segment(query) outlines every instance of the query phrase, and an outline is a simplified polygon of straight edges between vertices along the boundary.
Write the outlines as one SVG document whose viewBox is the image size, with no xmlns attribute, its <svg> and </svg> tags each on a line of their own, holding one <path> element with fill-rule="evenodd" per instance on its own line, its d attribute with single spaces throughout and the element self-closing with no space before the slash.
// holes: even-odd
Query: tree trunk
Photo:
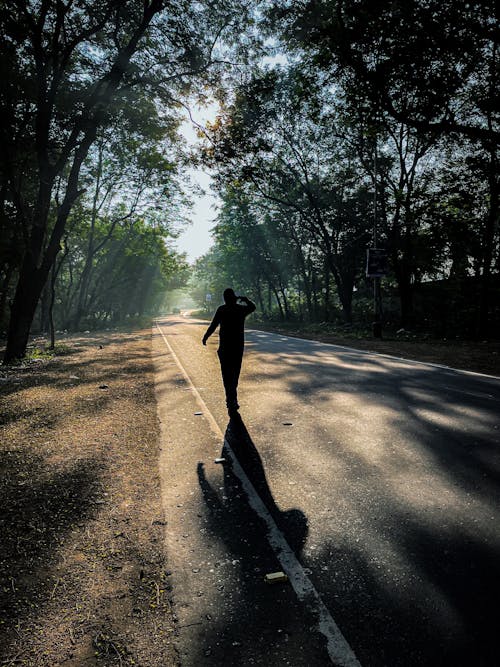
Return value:
<svg viewBox="0 0 500 667">
<path fill-rule="evenodd" d="M 57 272 L 55 262 L 52 266 L 51 274 L 50 287 L 49 319 L 50 339 L 50 345 L 49 349 L 54 351 L 55 347 L 55 330 L 53 312 L 53 308 L 55 300 L 55 287 Z"/>
<path fill-rule="evenodd" d="M 327 262 L 325 262 L 324 269 L 325 274 L 324 277 L 325 284 L 324 299 L 324 321 L 328 322 L 330 318 L 330 274 L 329 267 Z"/>
<path fill-rule="evenodd" d="M 281 301 L 279 297 L 278 291 L 274 288 L 274 285 L 272 289 L 274 294 L 279 308 L 280 314 L 280 318 L 283 322 L 285 319 L 285 315 Z"/>
<path fill-rule="evenodd" d="M 78 331 L 87 301 L 89 287 L 93 265 L 94 253 L 94 242 L 95 228 L 98 210 L 98 201 L 100 193 L 102 173 L 103 169 L 103 146 L 101 141 L 98 147 L 98 159 L 93 200 L 90 221 L 90 227 L 84 266 L 81 277 L 79 291 L 78 289 L 77 303 L 74 316 L 71 325 L 72 330 Z"/>
<path fill-rule="evenodd" d="M 313 318 L 313 310 L 312 295 L 310 275 L 308 275 L 307 269 L 305 263 L 301 261 L 300 268 L 302 276 L 304 291 L 306 302 L 307 317 L 310 322 Z"/>
<path fill-rule="evenodd" d="M 286 294 L 286 288 L 285 288 L 280 285 L 280 291 L 282 295 L 284 307 L 285 317 L 286 321 L 290 319 L 290 313 L 288 301 Z"/>
<path fill-rule="evenodd" d="M 87 299 L 88 293 L 88 289 L 90 282 L 90 277 L 92 265 L 92 257 L 88 254 L 86 255 L 84 267 L 82 273 L 80 283 L 80 288 L 78 292 L 77 303 L 75 311 L 70 323 L 71 330 L 75 331 L 79 330 L 81 320 L 84 313 L 84 305 Z"/>
<path fill-rule="evenodd" d="M 313 268 L 311 279 L 312 298 L 311 309 L 311 321 L 318 322 L 318 318 L 319 306 L 318 299 L 317 280 L 315 272 Z"/>
<path fill-rule="evenodd" d="M 28 265 L 26 261 L 22 268 L 13 302 L 11 306 L 11 312 L 6 349 L 4 357 L 4 364 L 22 358 L 25 354 L 31 327 L 39 299 L 47 278 L 39 269 Z"/>
<path fill-rule="evenodd" d="M 352 320 L 352 286 L 348 286 L 341 284 L 338 288 L 339 298 L 341 302 L 342 308 L 343 319 L 346 324 L 351 324 Z"/>
<path fill-rule="evenodd" d="M 339 299 L 341 303 L 343 316 L 345 323 L 350 324 L 352 321 L 352 303 L 353 283 L 353 279 L 346 280 L 341 274 L 332 254 L 328 252 L 326 259 L 327 262 L 334 279 Z"/>
<path fill-rule="evenodd" d="M 302 293 L 300 280 L 298 281 L 297 282 L 297 294 L 298 314 L 298 318 L 301 323 L 304 319 L 303 314 L 303 306 Z"/>
<path fill-rule="evenodd" d="M 49 318 L 50 336 L 50 349 L 55 350 L 55 330 L 53 312 L 53 306 L 54 308 L 56 289 L 55 291 L 56 280 L 65 259 L 69 252 L 69 249 L 65 241 L 65 251 L 57 266 L 55 260 L 52 266 L 51 272 L 50 289 Z"/>
<path fill-rule="evenodd" d="M 34 213 L 34 218 L 25 254 L 20 268 L 18 280 L 13 301 L 11 306 L 6 348 L 3 362 L 7 363 L 16 359 L 22 358 L 25 354 L 30 332 L 38 303 L 48 275 L 48 268 L 42 268 L 39 263 L 43 248 L 48 219 L 53 179 L 49 173 L 47 166 L 42 165 L 41 170 L 40 185 L 38 190 Z"/>
<path fill-rule="evenodd" d="M 257 295 L 258 304 L 259 303 L 262 315 L 265 317 L 267 316 L 263 298 L 261 285 L 259 280 L 256 287 Z"/>
<path fill-rule="evenodd" d="M 0 291 L 0 328 L 4 321 L 5 311 L 7 300 L 8 293 L 11 281 L 14 271 L 14 266 L 10 265 L 6 267 L 5 274 Z"/>
<path fill-rule="evenodd" d="M 400 220 L 398 210 L 395 216 L 389 240 L 391 251 L 391 258 L 395 276 L 400 303 L 400 323 L 401 327 L 410 327 L 413 323 L 413 287 L 411 281 L 411 264 L 413 260 L 413 253 L 409 229 L 408 225 L 405 231 L 405 237 L 402 243 L 399 224 Z"/>
<path fill-rule="evenodd" d="M 400 261 L 398 265 L 394 265 L 397 280 L 398 292 L 400 300 L 400 323 L 402 327 L 410 327 L 413 323 L 413 287 L 411 283 L 411 279 L 409 273 Z"/>
<path fill-rule="evenodd" d="M 40 320 L 39 327 L 41 333 L 45 333 L 49 331 L 50 327 L 50 319 L 49 315 L 50 305 L 50 285 L 47 283 L 45 287 L 42 291 L 40 302 Z"/>
</svg>

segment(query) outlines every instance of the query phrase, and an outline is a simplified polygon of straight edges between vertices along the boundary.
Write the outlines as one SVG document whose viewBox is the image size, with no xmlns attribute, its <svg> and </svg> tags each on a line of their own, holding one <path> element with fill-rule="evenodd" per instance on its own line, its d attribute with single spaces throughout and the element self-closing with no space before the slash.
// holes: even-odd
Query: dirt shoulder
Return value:
<svg viewBox="0 0 500 667">
<path fill-rule="evenodd" d="M 261 330 L 275 332 L 306 339 L 313 340 L 385 354 L 412 360 L 440 364 L 452 368 L 500 376 L 500 342 L 485 341 L 481 342 L 434 340 L 422 340 L 417 337 L 388 337 L 381 340 L 345 335 L 304 331 L 297 327 L 283 327 L 252 322 L 249 327 Z"/>
<path fill-rule="evenodd" d="M 129 333 L 104 333 L 64 339 L 64 354 L 0 371 L 0 532 L 3 540 L 0 555 L 0 665 L 108 665 L 170 666 L 179 664 L 173 645 L 175 628 L 164 542 L 165 520 L 161 499 L 158 465 L 159 425 L 157 418 L 151 350 L 151 329 Z"/>
</svg>

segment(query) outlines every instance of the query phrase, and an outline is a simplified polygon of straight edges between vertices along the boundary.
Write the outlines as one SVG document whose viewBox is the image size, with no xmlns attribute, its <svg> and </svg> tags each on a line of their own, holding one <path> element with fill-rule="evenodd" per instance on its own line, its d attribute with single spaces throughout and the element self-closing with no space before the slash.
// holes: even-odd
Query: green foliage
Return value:
<svg viewBox="0 0 500 667">
<path fill-rule="evenodd" d="M 421 131 L 442 134 L 457 133 L 474 141 L 499 143 L 496 67 L 498 33 L 495 25 L 498 18 L 496 5 L 493 1 L 471 2 L 464 0 L 395 0 L 383 3 L 366 0 L 312 0 L 304 2 L 275 0 L 270 6 L 268 29 L 274 33 L 278 32 L 288 48 L 306 59 L 304 65 L 333 75 L 357 106 L 371 106 L 373 113 L 386 112 L 397 121 L 406 123 Z M 495 121 L 488 126 L 485 121 L 495 109 Z"/>
<path fill-rule="evenodd" d="M 160 312 L 167 292 L 185 284 L 190 272 L 184 256 L 168 248 L 165 242 L 165 231 L 153 226 L 143 219 L 138 219 L 124 226 L 116 227 L 112 236 L 95 256 L 87 289 L 87 296 L 78 322 L 79 328 L 100 326 L 111 322 L 115 324 L 131 318 L 137 318 L 147 315 L 152 316 Z M 80 284 L 88 238 L 88 218 L 87 225 L 82 224 L 78 233 L 73 233 L 68 254 L 58 277 L 56 293 L 55 318 L 65 328 L 73 328 L 77 294 Z M 107 231 L 97 228 L 96 242 Z M 74 282 L 79 275 L 80 281 Z"/>
<path fill-rule="evenodd" d="M 27 361 L 48 360 L 52 358 L 55 354 L 55 352 L 38 347 L 29 348 L 26 358 Z"/>
<path fill-rule="evenodd" d="M 495 8 L 492 3 L 412 2 L 373 3 L 356 0 L 325 0 L 302 2 L 276 0 L 267 4 L 262 29 L 285 57 L 283 66 L 255 67 L 226 94 L 221 115 L 210 127 L 203 158 L 216 172 L 217 189 L 224 200 L 215 231 L 216 245 L 206 268 L 214 271 L 205 281 L 248 284 L 259 303 L 262 316 L 321 321 L 355 318 L 372 319 L 371 282 L 364 277 L 365 252 L 375 242 L 389 253 L 389 274 L 385 280 L 387 316 L 405 327 L 433 327 L 441 333 L 448 328 L 471 336 L 475 326 L 485 336 L 488 311 L 492 333 L 498 312 L 494 279 L 499 269 L 499 177 L 497 149 L 499 132 L 497 95 L 498 34 L 493 27 Z M 424 286 L 449 280 L 448 303 L 455 303 L 444 320 L 432 303 L 434 292 Z M 429 297 L 429 313 L 425 314 L 425 297 Z"/>
<path fill-rule="evenodd" d="M 130 216 L 140 177 L 149 176 L 143 183 L 172 209 L 175 197 L 174 181 L 170 175 L 186 160 L 178 151 L 167 157 L 161 143 L 172 145 L 178 121 L 178 109 L 189 94 L 219 78 L 221 59 L 237 32 L 232 26 L 236 17 L 243 21 L 248 11 L 240 2 L 174 0 L 166 3 L 161 0 L 76 1 L 65 3 L 50 0 L 42 3 L 20 2 L 0 8 L 0 46 L 2 53 L 0 101 L 4 112 L 0 132 L 1 159 L 0 164 L 0 233 L 7 240 L 0 247 L 0 321 L 5 313 L 7 300 L 12 296 L 6 360 L 24 355 L 32 321 L 44 287 L 52 282 L 62 265 L 55 259 L 69 236 L 70 214 L 83 194 L 97 182 L 114 206 L 115 227 L 118 223 L 115 213 Z M 96 214 L 105 217 L 97 207 L 98 187 L 92 209 L 87 256 L 82 271 L 75 321 L 79 321 L 88 297 L 88 286 L 95 253 Z M 92 168 L 85 169 L 85 160 L 94 153 L 99 154 Z M 111 146 L 115 138 L 113 149 L 100 156 L 99 141 Z M 112 173 L 112 183 L 100 182 L 101 174 Z M 228 41 L 222 46 L 222 34 L 227 33 Z M 113 236 L 112 222 L 107 235 Z M 114 178 L 121 171 L 122 180 Z"/>
</svg>

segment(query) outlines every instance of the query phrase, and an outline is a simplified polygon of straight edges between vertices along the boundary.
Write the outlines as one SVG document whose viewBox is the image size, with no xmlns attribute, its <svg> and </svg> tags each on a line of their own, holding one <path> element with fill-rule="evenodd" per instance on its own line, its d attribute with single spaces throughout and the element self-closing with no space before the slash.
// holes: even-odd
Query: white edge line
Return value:
<svg viewBox="0 0 500 667">
<path fill-rule="evenodd" d="M 314 606 L 318 616 L 318 629 L 327 638 L 327 648 L 330 658 L 335 665 L 349 667 L 361 667 L 349 644 L 342 634 L 326 606 L 289 545 L 249 479 L 239 463 L 227 440 L 224 440 L 224 444 L 231 457 L 233 471 L 240 480 L 248 498 L 250 506 L 265 522 L 268 528 L 267 537 L 270 544 L 283 569 L 288 576 L 292 586 L 299 600 L 305 601 Z"/>
<path fill-rule="evenodd" d="M 304 341 L 319 345 L 326 345 L 344 350 L 368 355 L 372 355 L 405 362 L 442 369 L 456 373 L 475 376 L 482 378 L 487 378 L 496 380 L 500 380 L 500 376 L 465 370 L 431 362 L 427 362 L 378 352 L 345 346 L 333 343 L 279 333 L 271 331 L 248 328 L 246 332 L 256 332 L 288 338 L 295 340 Z M 192 319 L 202 322 L 209 321 L 196 318 Z"/>
<path fill-rule="evenodd" d="M 292 336 L 275 332 L 248 328 L 246 332 L 257 332 L 280 336 L 296 340 L 304 341 L 320 345 L 327 345 L 331 347 L 341 348 L 340 349 L 367 355 L 372 355 L 395 360 L 416 364 L 438 368 L 462 374 L 477 376 L 496 380 L 500 380 L 500 376 L 492 375 L 450 367 L 445 365 L 411 359 L 388 354 L 344 346 L 334 343 L 330 343 L 307 338 L 303 338 L 296 336 Z"/>
<path fill-rule="evenodd" d="M 157 321 L 155 323 L 172 357 L 184 376 L 184 377 L 192 390 L 195 397 L 199 405 L 203 409 L 203 414 L 209 423 L 210 427 L 217 437 L 223 439 L 224 436 L 220 428 L 194 385 L 171 346 Z"/>
<path fill-rule="evenodd" d="M 193 391 L 194 395 L 213 431 L 224 440 L 224 445 L 231 457 L 233 471 L 239 479 L 248 497 L 249 503 L 252 508 L 266 524 L 268 529 L 267 537 L 269 543 L 287 576 L 299 600 L 306 601 L 314 606 L 318 616 L 318 630 L 326 637 L 328 654 L 332 662 L 339 667 L 362 667 L 350 646 L 322 600 L 318 592 L 305 572 L 297 558 L 243 469 L 217 423 L 172 348 L 168 340 L 157 322 L 155 323 L 171 355 Z"/>
</svg>

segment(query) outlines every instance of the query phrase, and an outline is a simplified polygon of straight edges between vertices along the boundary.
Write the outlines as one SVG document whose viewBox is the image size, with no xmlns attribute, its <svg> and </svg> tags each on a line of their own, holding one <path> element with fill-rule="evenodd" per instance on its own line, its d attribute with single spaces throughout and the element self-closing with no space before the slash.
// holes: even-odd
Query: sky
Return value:
<svg viewBox="0 0 500 667">
<path fill-rule="evenodd" d="M 189 217 L 193 223 L 179 236 L 175 244 L 180 252 L 186 252 L 188 261 L 192 262 L 206 252 L 213 243 L 209 230 L 215 225 L 214 220 L 217 213 L 216 208 L 221 200 L 210 191 L 211 178 L 209 172 L 199 169 L 192 169 L 188 172 L 194 183 L 196 183 L 206 192 L 205 196 L 194 196 L 194 206 Z M 204 125 L 208 121 L 214 121 L 219 109 L 215 102 L 204 107 L 193 105 L 191 109 L 191 114 L 194 121 L 200 125 Z M 199 141 L 196 134 L 196 129 L 190 119 L 186 110 L 186 119 L 179 130 L 190 144 L 195 144 Z M 280 53 L 272 56 L 267 56 L 262 59 L 262 66 L 280 67 L 286 65 L 287 61 L 286 57 Z"/>
<path fill-rule="evenodd" d="M 204 190 L 204 195 L 197 194 L 193 195 L 194 206 L 188 216 L 192 223 L 179 237 L 176 241 L 176 246 L 180 252 L 186 252 L 188 261 L 192 262 L 207 252 L 213 242 L 209 230 L 215 225 L 214 220 L 217 213 L 216 209 L 219 199 L 210 191 L 211 177 L 207 170 L 199 169 L 191 169 L 187 172 L 194 183 Z M 193 119 L 199 124 L 203 125 L 208 120 L 214 120 L 218 107 L 214 104 L 206 108 L 197 108 L 191 109 Z M 181 133 L 192 146 L 198 142 L 195 129 L 186 112 L 186 119 L 180 128 Z"/>
</svg>

